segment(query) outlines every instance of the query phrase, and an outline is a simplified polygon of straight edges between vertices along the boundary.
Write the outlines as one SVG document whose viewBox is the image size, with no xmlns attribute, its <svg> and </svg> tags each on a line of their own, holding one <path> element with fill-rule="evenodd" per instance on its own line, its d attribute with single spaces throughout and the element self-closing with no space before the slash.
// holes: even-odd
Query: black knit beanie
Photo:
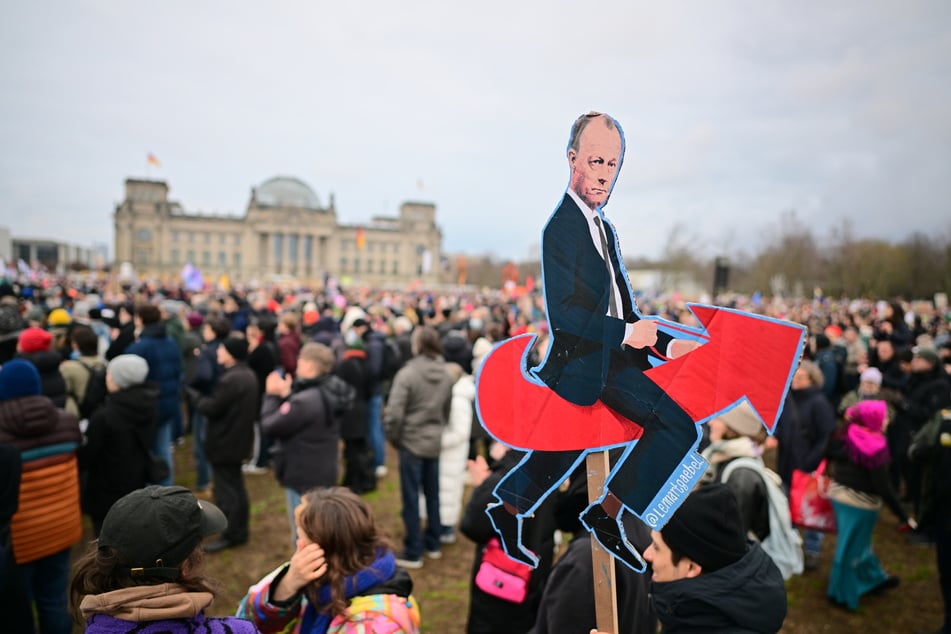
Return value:
<svg viewBox="0 0 951 634">
<path fill-rule="evenodd" d="M 246 359 L 248 355 L 249 347 L 248 342 L 244 339 L 236 337 L 228 337 L 222 344 L 231 356 L 237 361 L 242 361 Z"/>
<path fill-rule="evenodd" d="M 717 483 L 703 486 L 691 493 L 661 531 L 665 543 L 673 550 L 689 558 L 701 566 L 706 574 L 736 562 L 744 556 L 747 548 L 746 537 L 742 524 L 737 502 L 732 490 L 725 485 Z"/>
</svg>

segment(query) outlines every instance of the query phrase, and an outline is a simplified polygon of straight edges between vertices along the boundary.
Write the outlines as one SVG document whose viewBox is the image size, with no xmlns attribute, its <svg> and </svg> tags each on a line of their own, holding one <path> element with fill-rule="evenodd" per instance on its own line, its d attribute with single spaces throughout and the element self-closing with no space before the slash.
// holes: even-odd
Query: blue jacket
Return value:
<svg viewBox="0 0 951 634">
<path fill-rule="evenodd" d="M 180 389 L 182 378 L 182 363 L 180 348 L 166 333 L 165 325 L 158 323 L 145 326 L 138 340 L 127 348 L 123 353 L 141 356 L 147 361 L 149 367 L 148 380 L 156 383 L 159 388 L 159 423 L 179 418 L 181 414 Z"/>
</svg>

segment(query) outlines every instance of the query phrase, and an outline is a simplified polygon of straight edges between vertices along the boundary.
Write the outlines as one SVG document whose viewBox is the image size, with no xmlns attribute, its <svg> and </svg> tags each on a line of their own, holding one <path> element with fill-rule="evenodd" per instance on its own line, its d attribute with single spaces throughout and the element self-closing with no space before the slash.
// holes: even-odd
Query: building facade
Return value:
<svg viewBox="0 0 951 634">
<path fill-rule="evenodd" d="M 51 273 L 63 275 L 71 271 L 90 270 L 101 267 L 104 263 L 100 253 L 94 249 L 51 239 L 20 237 L 14 237 L 10 240 L 12 253 L 10 259 L 24 264 L 32 269 L 38 270 L 43 269 Z M 0 258 L 1 262 L 8 258 Z"/>
<path fill-rule="evenodd" d="M 403 202 L 396 217 L 377 216 L 364 225 L 338 224 L 333 195 L 325 207 L 307 184 L 297 178 L 275 177 L 252 189 L 250 201 L 244 216 L 187 213 L 181 204 L 168 198 L 169 187 L 165 181 L 126 179 L 124 199 L 114 210 L 115 262 L 130 262 L 139 276 L 172 280 L 188 263 L 199 269 L 206 279 L 228 275 L 231 282 L 264 283 L 293 279 L 306 284 L 319 284 L 329 275 L 346 284 L 380 287 L 400 287 L 416 280 L 428 285 L 438 280 L 442 233 L 435 220 L 435 204 L 418 202 Z"/>
</svg>

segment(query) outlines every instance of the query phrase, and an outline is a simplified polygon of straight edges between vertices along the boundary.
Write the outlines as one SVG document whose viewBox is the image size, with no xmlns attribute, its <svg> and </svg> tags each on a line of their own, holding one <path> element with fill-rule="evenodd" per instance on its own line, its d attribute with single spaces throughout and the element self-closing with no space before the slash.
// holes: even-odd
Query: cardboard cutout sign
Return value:
<svg viewBox="0 0 951 634">
<path fill-rule="evenodd" d="M 535 566 L 538 558 L 521 544 L 521 527 L 536 508 L 591 452 L 622 446 L 624 451 L 606 479 L 600 495 L 581 515 L 581 522 L 605 551 L 638 572 L 647 567 L 639 552 L 627 541 L 621 517 L 631 512 L 652 528 L 660 530 L 703 474 L 707 465 L 697 452 L 701 424 L 747 399 L 772 433 L 803 344 L 804 330 L 801 326 L 713 306 L 690 306 L 704 328 L 688 328 L 679 324 L 641 315 L 636 306 L 614 228 L 603 212 L 623 159 L 625 141 L 619 124 L 607 115 L 592 112 L 573 123 L 567 154 L 571 173 L 568 190 L 542 231 L 542 282 L 552 342 L 545 358 L 536 368 L 526 368 L 525 358 L 535 336 L 519 336 L 499 344 L 481 366 L 476 403 L 483 426 L 496 440 L 529 453 L 500 481 L 494 492 L 498 501 L 486 510 L 510 558 Z"/>
</svg>

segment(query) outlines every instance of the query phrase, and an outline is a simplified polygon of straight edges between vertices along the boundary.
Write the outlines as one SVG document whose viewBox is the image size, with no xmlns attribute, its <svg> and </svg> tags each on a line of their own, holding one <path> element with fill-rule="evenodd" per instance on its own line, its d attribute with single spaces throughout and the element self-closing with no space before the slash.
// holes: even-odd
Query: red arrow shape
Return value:
<svg viewBox="0 0 951 634">
<path fill-rule="evenodd" d="M 793 369 L 801 351 L 805 328 L 798 325 L 728 309 L 699 305 L 689 306 L 707 330 L 709 341 L 687 355 L 666 362 L 645 372 L 698 422 L 727 409 L 745 396 L 771 431 L 778 419 Z M 550 451 L 596 449 L 627 443 L 640 437 L 642 428 L 598 402 L 590 406 L 578 406 L 563 399 L 545 385 L 524 373 L 524 356 L 535 335 L 523 335 L 500 343 L 483 362 L 478 382 L 477 401 L 481 423 L 492 436 L 512 447 Z"/>
<path fill-rule="evenodd" d="M 691 310 L 704 326 L 709 336 L 709 341 L 689 354 L 673 359 L 646 372 L 667 393 L 697 422 L 730 407 L 745 396 L 762 419 L 768 431 L 772 432 L 778 419 L 790 380 L 801 351 L 805 330 L 802 326 L 734 310 L 702 305 L 690 305 Z"/>
</svg>

